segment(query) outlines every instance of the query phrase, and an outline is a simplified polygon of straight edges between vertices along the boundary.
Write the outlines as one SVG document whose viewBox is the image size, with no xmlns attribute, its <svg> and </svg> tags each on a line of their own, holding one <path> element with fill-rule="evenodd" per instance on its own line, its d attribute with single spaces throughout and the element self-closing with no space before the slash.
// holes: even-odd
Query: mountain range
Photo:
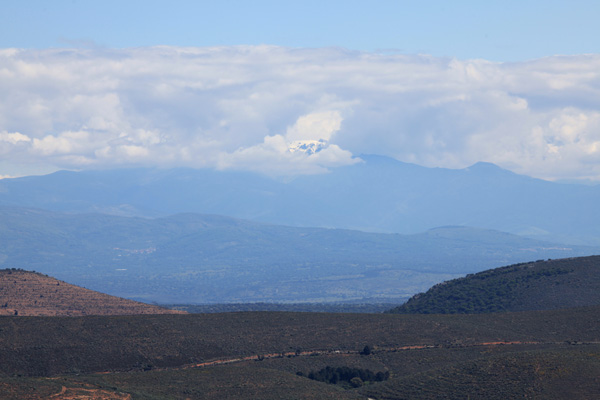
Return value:
<svg viewBox="0 0 600 400">
<path fill-rule="evenodd" d="M 281 180 L 249 172 L 221 171 L 206 169 L 127 169 L 72 172 L 62 171 L 47 175 L 0 180 L 0 204 L 40 208 L 65 212 L 95 212 L 126 216 L 160 217 L 187 212 L 221 215 L 280 225 L 352 229 L 373 232 L 413 234 L 442 226 L 466 226 L 496 230 L 559 243 L 600 245 L 600 186 L 555 183 L 516 174 L 489 163 L 479 163 L 463 169 L 428 168 L 376 155 L 361 155 L 361 162 L 349 166 L 334 168 L 328 173 Z"/>
<path fill-rule="evenodd" d="M 156 218 L 126 217 L 92 213 L 78 214 L 0 205 L 0 267 L 35 270 L 87 288 L 126 298 L 163 303 L 310 302 L 346 302 L 351 301 L 400 302 L 436 283 L 486 269 L 518 262 L 600 253 L 600 247 L 559 245 L 496 231 L 465 227 L 442 227 L 411 235 L 373 233 L 340 229 L 288 227 L 219 216 L 188 213 Z"/>
</svg>

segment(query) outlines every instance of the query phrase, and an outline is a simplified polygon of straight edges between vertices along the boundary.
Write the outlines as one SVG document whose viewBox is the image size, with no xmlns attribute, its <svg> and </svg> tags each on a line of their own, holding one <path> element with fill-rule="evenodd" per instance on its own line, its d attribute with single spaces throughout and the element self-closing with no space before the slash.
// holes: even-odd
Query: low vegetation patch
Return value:
<svg viewBox="0 0 600 400">
<path fill-rule="evenodd" d="M 376 373 L 368 369 L 364 369 L 347 367 L 338 367 L 336 368 L 328 366 L 318 371 L 311 371 L 306 375 L 300 371 L 296 372 L 298 376 L 305 376 L 310 379 L 331 384 L 339 384 L 348 385 L 353 388 L 361 387 L 366 383 L 386 381 L 390 376 L 389 371 L 380 371 Z"/>
</svg>

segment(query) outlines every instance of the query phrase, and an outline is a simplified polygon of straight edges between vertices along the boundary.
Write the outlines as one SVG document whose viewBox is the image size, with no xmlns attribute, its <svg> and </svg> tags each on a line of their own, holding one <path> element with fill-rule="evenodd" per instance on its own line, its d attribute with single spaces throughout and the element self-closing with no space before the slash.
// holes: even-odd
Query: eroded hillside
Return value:
<svg viewBox="0 0 600 400">
<path fill-rule="evenodd" d="M 63 282 L 42 274 L 16 269 L 5 269 L 0 271 L 0 315 L 31 316 L 72 316 L 95 315 L 124 315 L 147 314 L 169 314 L 182 312 L 112 296 L 83 288 Z"/>
</svg>

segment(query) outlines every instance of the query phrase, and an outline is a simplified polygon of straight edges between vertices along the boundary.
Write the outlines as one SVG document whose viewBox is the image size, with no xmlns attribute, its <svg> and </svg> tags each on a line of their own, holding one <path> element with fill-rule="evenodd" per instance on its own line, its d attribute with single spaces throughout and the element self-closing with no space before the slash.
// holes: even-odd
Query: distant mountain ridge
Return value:
<svg viewBox="0 0 600 400">
<path fill-rule="evenodd" d="M 360 155 L 362 162 L 349 166 L 335 168 L 326 174 L 297 177 L 287 181 L 276 180 L 250 172 L 180 169 L 161 170 L 140 168 L 102 171 L 60 172 L 49 175 L 0 180 L 0 204 L 42 208 L 62 212 L 100 212 L 114 215 L 156 217 L 185 212 L 223 215 L 250 220 L 291 226 L 339 228 L 378 232 L 413 234 L 446 225 L 469 226 L 502 231 L 562 243 L 600 245 L 600 186 L 553 183 L 516 174 L 489 163 L 477 163 L 464 169 L 427 168 L 376 155 Z"/>
<path fill-rule="evenodd" d="M 391 313 L 414 314 L 467 314 L 492 312 L 548 310 L 600 305 L 600 256 L 583 257 L 522 263 L 484 271 L 435 285 L 426 292 L 415 295 L 406 303 L 392 310 Z"/>
<path fill-rule="evenodd" d="M 412 235 L 370 233 L 350 230 L 280 226 L 220 216 L 188 213 L 159 218 L 120 217 L 101 214 L 71 214 L 16 207 L 0 206 L 0 267 L 19 268 L 39 271 L 75 284 L 117 296 L 161 303 L 284 302 L 345 302 L 367 299 L 371 302 L 400 302 L 438 282 L 485 269 L 527 260 L 565 257 L 600 253 L 600 247 L 566 246 L 524 238 L 501 232 L 465 227 L 443 227 Z"/>
</svg>

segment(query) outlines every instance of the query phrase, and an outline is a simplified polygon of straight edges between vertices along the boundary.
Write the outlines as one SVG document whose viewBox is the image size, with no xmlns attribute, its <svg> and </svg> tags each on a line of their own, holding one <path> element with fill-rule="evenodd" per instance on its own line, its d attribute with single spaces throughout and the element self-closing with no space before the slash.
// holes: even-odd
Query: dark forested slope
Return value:
<svg viewBox="0 0 600 400">
<path fill-rule="evenodd" d="M 512 265 L 485 271 L 435 285 L 425 293 L 415 295 L 406 303 L 392 310 L 393 313 L 481 313 L 507 311 L 546 310 L 595 305 L 600 305 L 600 256 L 582 257 L 532 262 Z"/>
</svg>

